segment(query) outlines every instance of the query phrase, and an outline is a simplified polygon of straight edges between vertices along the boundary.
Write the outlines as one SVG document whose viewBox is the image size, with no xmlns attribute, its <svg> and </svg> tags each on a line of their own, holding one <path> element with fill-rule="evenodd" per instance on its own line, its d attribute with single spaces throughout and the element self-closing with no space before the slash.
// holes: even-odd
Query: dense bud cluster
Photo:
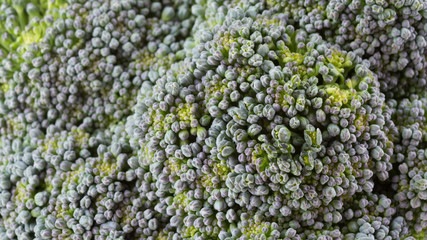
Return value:
<svg viewBox="0 0 427 240">
<path fill-rule="evenodd" d="M 427 3 L 424 1 L 368 1 L 364 2 L 358 1 L 338 1 L 329 3 L 328 16 L 336 23 L 342 24 L 336 31 L 338 33 L 334 40 L 339 44 L 356 51 L 360 51 L 360 55 L 366 57 L 371 62 L 371 68 L 376 70 L 379 78 L 383 80 L 382 88 L 386 91 L 395 91 L 399 94 L 405 94 L 401 91 L 417 88 L 422 88 L 424 92 L 426 89 L 426 71 L 427 63 L 425 58 L 427 45 L 426 39 L 427 15 Z M 363 14 L 354 14 L 359 12 Z"/>
<path fill-rule="evenodd" d="M 0 4 L 0 165 L 0 240 L 13 239 L 94 239 L 98 240 L 127 239 L 202 239 L 371 240 L 424 240 L 427 227 L 427 118 L 426 69 L 427 5 L 424 1 L 350 1 L 160 0 L 18 0 L 2 0 Z"/>
<path fill-rule="evenodd" d="M 181 220 L 189 219 L 188 228 L 199 216 L 215 223 L 224 230 L 229 224 L 244 227 L 248 224 L 235 217 L 236 211 L 225 211 L 239 207 L 238 215 L 247 214 L 277 219 L 274 223 L 280 230 L 282 224 L 292 220 L 305 227 L 315 224 L 318 228 L 340 222 L 342 217 L 340 212 L 345 202 L 358 192 L 373 192 L 372 175 L 385 180 L 391 167 L 389 141 L 384 131 L 386 120 L 382 112 L 384 97 L 379 91 L 375 75 L 368 70 L 354 53 L 341 51 L 323 42 L 319 35 L 311 35 L 286 24 L 285 16 L 280 14 L 270 17 L 264 15 L 253 17 L 250 10 L 246 13 L 240 7 L 230 11 L 222 25 L 216 25 L 211 31 L 201 30 L 199 43 L 191 53 L 191 60 L 183 61 L 187 68 L 168 71 L 157 79 L 156 84 L 144 92 L 133 119 L 137 128 L 135 137 L 140 136 L 142 167 L 161 165 L 170 179 L 164 189 L 177 195 L 200 189 L 208 193 L 205 205 L 196 207 L 187 206 Z M 202 238 L 217 233 L 204 223 L 196 222 Z M 233 234 L 230 229 L 222 234 L 237 237 L 241 234 L 252 239 L 262 232 L 250 231 Z M 190 197 L 189 201 L 201 201 L 196 197 Z"/>
<path fill-rule="evenodd" d="M 109 236 L 113 239 L 135 234 L 134 221 L 137 208 L 149 209 L 145 202 L 134 203 L 138 195 L 135 187 L 136 173 L 126 164 L 133 152 L 124 133 L 124 121 L 131 111 L 141 84 L 156 78 L 157 68 L 166 68 L 175 61 L 179 60 L 179 54 L 196 18 L 187 7 L 191 2 L 102 1 L 39 2 L 40 11 L 48 3 L 45 15 L 29 11 L 35 3 L 22 1 L 18 4 L 6 2 L 2 5 L 10 15 L 5 16 L 5 24 L 16 24 L 14 31 L 5 28 L 3 35 L 14 37 L 1 39 L 18 42 L 8 47 L 11 42 L 4 42 L 0 69 L 1 81 L 0 108 L 1 140 L 2 228 L 1 238 L 6 239 L 71 239 L 89 239 L 95 236 Z M 150 177 L 144 172 L 138 172 L 138 176 Z M 145 236 L 151 236 L 151 232 L 144 232 Z M 149 183 L 148 179 L 140 182 Z M 143 234 L 141 229 L 137 235 Z"/>
<path fill-rule="evenodd" d="M 398 124 L 398 128 L 394 135 L 396 144 L 394 160 L 396 167 L 397 174 L 392 179 L 392 186 L 396 193 L 394 197 L 407 220 L 414 228 L 418 232 L 422 232 L 427 226 L 427 199 L 425 195 L 427 193 L 425 184 L 427 175 L 425 175 L 427 163 L 427 130 L 426 126 L 427 120 L 425 115 L 427 108 L 427 99 L 425 94 L 413 95 L 398 101 L 392 100 L 388 103 L 394 110 L 393 117 Z"/>
<path fill-rule="evenodd" d="M 311 1 L 300 1 L 292 0 L 290 1 L 267 1 L 268 8 L 278 12 L 284 12 L 292 22 L 310 33 L 319 33 L 327 40 L 338 45 L 343 49 L 350 51 L 370 61 L 370 67 L 377 75 L 380 81 L 383 92 L 392 97 L 405 95 L 405 91 L 417 92 L 426 90 L 426 71 L 427 63 L 425 58 L 427 46 L 426 32 L 427 28 L 427 3 L 421 0 L 399 1 L 367 1 L 355 0 Z"/>
</svg>

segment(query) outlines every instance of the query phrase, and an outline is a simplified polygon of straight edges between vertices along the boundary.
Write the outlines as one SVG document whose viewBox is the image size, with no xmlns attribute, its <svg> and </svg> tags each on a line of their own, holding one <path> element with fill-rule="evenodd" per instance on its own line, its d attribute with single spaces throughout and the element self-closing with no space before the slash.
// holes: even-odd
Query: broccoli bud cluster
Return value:
<svg viewBox="0 0 427 240">
<path fill-rule="evenodd" d="M 426 90 L 426 74 L 425 69 L 427 63 L 425 59 L 426 51 L 427 2 L 415 0 L 405 1 L 376 1 L 372 0 L 366 1 L 356 0 L 310 1 L 292 1 L 267 1 L 268 8 L 273 9 L 278 12 L 284 12 L 292 22 L 310 33 L 319 33 L 327 40 L 338 45 L 343 49 L 351 51 L 369 61 L 370 67 L 379 78 L 383 92 L 391 97 L 400 97 L 405 96 L 405 91 L 417 93 Z"/>
<path fill-rule="evenodd" d="M 201 239 L 370 240 L 424 240 L 427 229 L 427 102 L 425 71 L 427 3 L 420 1 L 349 1 L 163 0 L 18 0 L 2 0 L 0 4 L 0 157 L 0 239 L 111 240 L 139 239 L 158 240 Z"/>
<path fill-rule="evenodd" d="M 247 214 L 276 219 L 275 230 L 270 234 L 278 238 L 283 224 L 292 220 L 303 227 L 314 226 L 318 229 L 342 221 L 341 212 L 344 204 L 356 193 L 372 193 L 374 185 L 371 178 L 375 175 L 382 180 L 388 179 L 388 172 L 392 167 L 390 160 L 391 149 L 385 126 L 388 119 L 383 113 L 384 95 L 380 93 L 376 77 L 353 52 L 346 52 L 329 45 L 317 34 L 310 34 L 286 24 L 286 16 L 279 14 L 271 17 L 266 13 L 254 17 L 238 8 L 230 10 L 222 25 L 217 25 L 210 30 L 200 30 L 198 44 L 181 66 L 166 72 L 155 80 L 156 84 L 145 90 L 133 116 L 135 137 L 140 137 L 142 168 L 161 165 L 170 180 L 163 187 L 176 195 L 186 193 L 190 205 L 185 204 L 184 215 L 180 217 L 187 228 L 177 231 L 185 231 L 195 223 L 201 238 L 218 234 L 204 221 L 215 222 L 223 229 L 232 224 L 242 228 L 249 224 L 236 217 L 235 207 L 239 208 L 237 215 Z M 224 237 L 236 237 L 245 236 L 249 238 L 265 236 L 262 231 L 244 231 L 236 232 L 223 230 Z M 188 193 L 200 189 L 208 193 L 204 207 L 200 204 L 198 198 Z M 160 182 L 163 177 L 161 172 L 158 176 Z"/>
</svg>

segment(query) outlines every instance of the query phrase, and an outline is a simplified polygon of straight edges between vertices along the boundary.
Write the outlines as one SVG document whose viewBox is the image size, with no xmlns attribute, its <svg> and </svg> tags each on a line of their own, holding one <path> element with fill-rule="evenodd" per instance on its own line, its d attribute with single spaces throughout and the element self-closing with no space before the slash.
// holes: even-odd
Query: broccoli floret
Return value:
<svg viewBox="0 0 427 240">
<path fill-rule="evenodd" d="M 342 217 L 340 213 L 342 205 L 357 192 L 373 192 L 372 176 L 376 175 L 380 180 L 387 180 L 390 168 L 390 140 L 385 132 L 386 117 L 381 113 L 385 105 L 384 97 L 380 92 L 376 77 L 354 53 L 343 51 L 328 44 L 317 34 L 312 35 L 286 24 L 284 15 L 245 17 L 245 12 L 240 8 L 234 8 L 229 11 L 223 25 L 217 25 L 210 30 L 201 29 L 199 42 L 183 63 L 159 76 L 149 91 L 144 91 L 136 108 L 139 109 L 133 119 L 141 137 L 139 154 L 144 161 L 142 167 L 163 166 L 174 178 L 168 189 L 176 195 L 188 191 L 201 191 L 208 194 L 204 208 L 181 207 L 187 212 L 179 219 L 191 219 L 197 223 L 198 234 L 204 237 L 226 237 L 233 233 L 224 229 L 227 225 L 240 223 L 238 218 L 227 218 L 227 210 L 242 206 L 249 217 L 255 214 L 279 219 L 283 221 L 293 219 L 303 226 L 309 226 L 320 220 L 327 210 L 333 217 L 324 221 L 329 224 L 341 222 Z M 205 221 L 213 221 L 226 232 L 219 232 L 196 217 L 198 210 Z M 258 226 L 241 233 L 249 238 L 255 238 Z M 188 228 L 184 228 L 182 234 L 188 234 Z"/>
<path fill-rule="evenodd" d="M 424 185 L 425 179 L 427 153 L 427 144 L 426 107 L 427 100 L 425 93 L 418 95 L 412 94 L 409 98 L 405 98 L 398 100 L 391 99 L 388 103 L 389 107 L 395 110 L 391 113 L 394 121 L 397 127 L 392 135 L 395 143 L 395 153 L 392 158 L 397 172 L 392 179 L 392 186 L 395 193 L 394 198 L 398 205 L 401 212 L 400 213 L 410 223 L 411 229 L 415 231 L 420 236 L 424 235 L 427 222 L 425 207 L 426 201 Z"/>
<path fill-rule="evenodd" d="M 421 1 L 355 1 L 195 0 L 107 0 L 47 0 L 2 0 L 0 4 L 0 239 L 94 239 L 99 240 L 124 239 L 217 239 L 224 240 L 269 239 L 319 239 L 323 240 L 356 239 L 424 239 L 427 229 L 427 142 L 425 51 L 427 5 Z"/>
<path fill-rule="evenodd" d="M 331 43 L 335 43 L 345 50 L 354 51 L 357 55 L 369 60 L 370 68 L 377 74 L 381 84 L 381 90 L 387 95 L 394 97 L 408 96 L 408 93 L 418 93 L 426 90 L 426 74 L 425 69 L 427 63 L 425 59 L 426 46 L 426 39 L 425 26 L 427 22 L 426 16 L 427 4 L 422 1 L 363 1 L 359 0 L 309 1 L 276 1 L 266 1 L 267 8 L 275 12 L 284 12 L 292 23 L 311 33 L 319 33 Z"/>
</svg>

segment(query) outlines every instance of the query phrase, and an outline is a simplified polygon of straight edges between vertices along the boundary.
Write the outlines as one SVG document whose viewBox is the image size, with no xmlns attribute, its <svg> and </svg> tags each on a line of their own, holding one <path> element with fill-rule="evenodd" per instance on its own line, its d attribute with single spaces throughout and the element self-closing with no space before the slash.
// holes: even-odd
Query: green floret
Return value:
<svg viewBox="0 0 427 240">
<path fill-rule="evenodd" d="M 311 33 L 318 33 L 329 42 L 339 45 L 343 50 L 354 51 L 357 55 L 369 60 L 371 69 L 375 71 L 381 83 L 381 90 L 387 95 L 393 98 L 408 96 L 408 93 L 420 93 L 425 91 L 426 83 L 425 79 L 426 73 L 424 69 L 426 65 L 425 52 L 426 45 L 425 38 L 426 11 L 427 7 L 423 1 L 368 1 L 354 0 L 348 1 L 344 0 L 324 1 L 277 1 L 271 0 L 266 2 L 266 8 L 273 13 L 283 13 L 287 15 L 290 23 Z"/>
<path fill-rule="evenodd" d="M 241 229 L 242 233 L 247 237 L 251 239 L 264 239 L 272 237 L 278 237 L 275 235 L 279 233 L 277 230 L 278 226 L 274 226 L 276 225 L 269 222 L 263 222 L 258 215 L 254 217 L 256 218 L 250 219 L 249 218 L 247 223 L 242 224 Z"/>
<path fill-rule="evenodd" d="M 67 2 L 62 0 L 46 1 L 37 1 L 20 0 L 16 1 L 2 1 L 1 9 L 8 15 L 3 15 L 4 18 L 0 20 L 3 26 L 1 33 L 1 45 L 6 51 L 10 51 L 19 47 L 24 48 L 28 45 L 35 42 L 40 42 L 44 37 L 46 33 L 46 29 L 52 25 L 52 18 L 56 20 L 59 16 L 59 11 L 67 6 Z"/>
<path fill-rule="evenodd" d="M 109 240 L 141 239 L 148 240 L 280 240 L 416 240 L 425 238 L 427 223 L 427 83 L 427 2 L 420 0 L 385 1 L 381 0 L 173 0 L 0 0 L 0 240 L 86 239 Z"/>
<path fill-rule="evenodd" d="M 164 166 L 174 177 L 169 191 L 177 195 L 187 191 L 191 198 L 207 200 L 201 214 L 206 221 L 215 221 L 221 228 L 237 222 L 234 218 L 223 219 L 225 200 L 228 207 L 244 207 L 252 217 L 255 209 L 279 217 L 285 221 L 294 216 L 304 227 L 321 218 L 321 213 L 335 207 L 337 217 L 327 220 L 328 224 L 337 223 L 342 219 L 338 213 L 342 205 L 352 200 L 351 196 L 360 192 L 372 192 L 373 184 L 371 179 L 374 174 L 382 181 L 386 180 L 391 166 L 389 154 L 390 141 L 385 134 L 384 97 L 379 91 L 376 76 L 354 53 L 344 51 L 323 41 L 319 35 L 311 34 L 288 25 L 283 15 L 245 17 L 244 9 L 235 8 L 229 10 L 224 22 L 209 29 L 199 29 L 199 43 L 180 65 L 186 70 L 178 72 L 172 69 L 156 76 L 153 86 L 148 93 L 143 91 L 136 108 L 141 110 L 134 115 L 133 122 L 144 121 L 136 128 L 142 131 L 140 145 L 144 150 L 140 155 L 145 166 L 150 168 Z M 213 227 L 193 218 L 194 211 L 185 205 L 183 218 L 193 222 L 199 227 L 201 236 L 210 237 L 213 233 L 222 238 L 234 234 L 229 229 L 217 234 Z M 261 225 L 247 230 L 247 237 L 254 238 L 265 225 Z M 288 208 L 282 208 L 279 202 L 273 203 L 273 192 L 279 200 L 289 202 Z M 185 238 L 189 231 L 177 228 L 178 233 Z M 196 190 L 201 191 L 201 197 L 192 196 Z"/>
</svg>

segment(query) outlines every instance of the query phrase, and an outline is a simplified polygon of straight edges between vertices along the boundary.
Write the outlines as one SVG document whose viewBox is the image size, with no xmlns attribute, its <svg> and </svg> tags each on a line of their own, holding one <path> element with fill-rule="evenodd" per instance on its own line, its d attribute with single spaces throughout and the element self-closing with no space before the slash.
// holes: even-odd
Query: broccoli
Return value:
<svg viewBox="0 0 427 240">
<path fill-rule="evenodd" d="M 288 1 L 266 1 L 268 8 L 278 12 L 284 12 L 292 23 L 304 29 L 310 33 L 319 33 L 330 42 L 338 45 L 343 49 L 354 52 L 370 62 L 370 67 L 377 75 L 380 81 L 382 91 L 392 98 L 407 96 L 408 92 L 418 93 L 426 90 L 426 49 L 427 3 L 421 0 L 397 1 L 365 0 L 301 1 L 292 0 Z"/>
<path fill-rule="evenodd" d="M 18 0 L 1 0 L 0 8 L 0 239 L 74 239 L 123 239 L 219 239 L 223 240 L 268 239 L 351 240 L 355 239 L 408 240 L 425 239 L 427 230 L 427 94 L 425 54 L 427 3 L 420 1 L 373 1 L 179 0 Z"/>
</svg>

